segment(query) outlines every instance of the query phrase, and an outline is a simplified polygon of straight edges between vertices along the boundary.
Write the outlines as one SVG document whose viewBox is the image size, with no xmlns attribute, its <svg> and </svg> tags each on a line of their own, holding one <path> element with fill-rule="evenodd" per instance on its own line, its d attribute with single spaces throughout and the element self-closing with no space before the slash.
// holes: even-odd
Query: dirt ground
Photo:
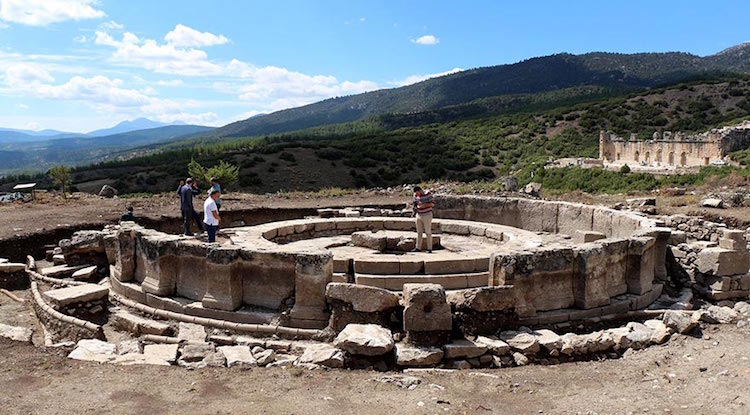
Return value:
<svg viewBox="0 0 750 415">
<path fill-rule="evenodd" d="M 277 368 L 187 370 L 179 367 L 121 366 L 75 361 L 30 345 L 0 340 L 0 407 L 4 414 L 136 413 L 141 414 L 219 414 L 242 413 L 275 414 L 491 414 L 543 413 L 560 414 L 628 414 L 633 413 L 704 414 L 733 414 L 750 413 L 750 350 L 746 343 L 750 332 L 732 326 L 712 327 L 700 338 L 676 335 L 668 344 L 628 354 L 622 359 L 562 364 L 555 366 L 534 365 L 516 368 L 446 372 L 424 371 L 404 374 L 341 370 L 317 371 Z M 412 390 L 374 380 L 385 376 L 414 376 L 422 382 Z"/>
<path fill-rule="evenodd" d="M 705 327 L 702 337 L 674 336 L 668 344 L 626 354 L 622 359 L 572 363 L 550 366 L 534 365 L 516 368 L 451 372 L 422 371 L 410 373 L 385 373 L 347 370 L 313 371 L 277 368 L 244 370 L 235 368 L 188 370 L 176 367 L 102 365 L 66 359 L 61 352 L 0 339 L 0 414 L 72 414 L 85 413 L 204 414 L 252 413 L 275 414 L 440 414 L 571 413 L 594 414 L 662 413 L 687 414 L 750 414 L 750 329 L 724 325 Z M 0 238 L 71 224 L 114 221 L 128 204 L 136 205 L 136 213 L 150 216 L 177 215 L 177 200 L 168 195 L 136 199 L 101 199 L 94 196 L 79 195 L 66 203 L 54 199 L 0 207 Z M 311 198 L 304 195 L 281 197 L 242 195 L 225 200 L 228 210 L 255 206 L 278 207 L 314 207 L 377 203 L 402 203 L 408 200 L 408 194 L 335 195 Z M 42 343 L 40 328 L 36 323 L 29 305 L 21 305 L 0 294 L 0 323 L 35 327 L 35 344 Z M 373 380 L 385 376 L 415 376 L 422 382 L 412 390 Z M 614 197 L 580 201 L 608 205 L 614 202 Z M 28 296 L 28 291 L 19 291 L 19 295 Z"/>
</svg>

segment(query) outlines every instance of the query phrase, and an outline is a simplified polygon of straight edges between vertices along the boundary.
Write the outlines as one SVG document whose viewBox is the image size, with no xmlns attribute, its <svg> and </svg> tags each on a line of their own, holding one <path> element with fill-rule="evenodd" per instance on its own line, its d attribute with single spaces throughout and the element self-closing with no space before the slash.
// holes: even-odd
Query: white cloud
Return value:
<svg viewBox="0 0 750 415">
<path fill-rule="evenodd" d="M 360 17 L 359 20 L 361 22 L 365 22 L 366 20 L 366 18 L 364 17 Z"/>
<path fill-rule="evenodd" d="M 133 116 L 144 116 L 166 122 L 177 121 L 209 123 L 218 118 L 214 112 L 190 113 L 185 109 L 202 107 L 201 103 L 194 100 L 183 100 L 163 99 L 154 96 L 156 92 L 152 87 L 140 90 L 125 88 L 123 80 L 99 75 L 90 77 L 74 76 L 64 83 L 56 84 L 54 78 L 43 68 L 28 64 L 18 64 L 8 68 L 5 72 L 5 81 L 9 88 L 13 91 L 38 98 L 65 101 L 78 101 L 90 106 L 100 112 Z"/>
<path fill-rule="evenodd" d="M 166 34 L 164 38 L 168 43 L 177 47 L 187 47 L 208 46 L 219 45 L 227 43 L 229 39 L 222 35 L 216 35 L 209 32 L 201 32 L 187 26 L 181 24 L 177 24 L 174 29 Z"/>
<path fill-rule="evenodd" d="M 21 104 L 17 104 L 17 106 L 18 108 L 23 109 L 25 110 L 30 108 L 27 104 L 19 103 Z"/>
<path fill-rule="evenodd" d="M 431 35 L 424 35 L 416 39 L 412 39 L 412 43 L 418 44 L 421 45 L 435 45 L 439 43 L 441 41 L 436 36 L 429 34 Z"/>
<path fill-rule="evenodd" d="M 389 84 L 397 87 L 414 84 L 429 79 L 443 76 L 463 71 L 463 69 L 459 68 L 455 68 L 450 70 L 438 73 L 428 74 L 418 74 L 409 76 L 402 80 L 394 81 L 389 82 Z"/>
<path fill-rule="evenodd" d="M 183 85 L 185 83 L 180 79 L 173 79 L 171 80 L 160 80 L 156 82 L 157 85 L 162 86 L 174 87 Z"/>
<path fill-rule="evenodd" d="M 78 43 L 85 43 L 89 40 L 88 39 L 85 35 L 79 35 L 74 38 L 74 41 Z"/>
<path fill-rule="evenodd" d="M 97 27 L 101 30 L 122 30 L 125 26 L 113 20 L 110 20 L 110 21 L 102 23 Z"/>
<path fill-rule="evenodd" d="M 112 56 L 112 60 L 123 64 L 139 66 L 160 73 L 178 74 L 189 76 L 218 75 L 222 73 L 222 67 L 208 61 L 206 53 L 200 49 L 188 48 L 179 48 L 172 44 L 158 44 L 154 39 L 140 39 L 133 33 L 125 32 L 121 40 L 116 40 L 106 32 L 96 31 L 95 44 L 110 46 L 116 48 Z"/>
<path fill-rule="evenodd" d="M 77 20 L 101 18 L 107 15 L 104 12 L 95 8 L 97 0 L 0 0 L 0 20 L 21 24 L 33 26 L 45 26 L 54 23 L 70 20 Z"/>
</svg>

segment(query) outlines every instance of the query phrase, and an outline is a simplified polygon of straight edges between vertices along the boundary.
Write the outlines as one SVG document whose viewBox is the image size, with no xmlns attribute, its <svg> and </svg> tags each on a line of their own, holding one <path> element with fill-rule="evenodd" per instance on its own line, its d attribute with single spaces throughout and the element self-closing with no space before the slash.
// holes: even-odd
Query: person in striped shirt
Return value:
<svg viewBox="0 0 750 415">
<path fill-rule="evenodd" d="M 415 251 L 420 251 L 423 246 L 423 232 L 426 237 L 426 245 L 428 254 L 432 252 L 432 231 L 431 224 L 433 216 L 433 208 L 434 204 L 432 192 L 424 190 L 419 186 L 414 186 L 414 197 L 413 204 L 416 215 L 416 222 L 417 238 Z"/>
</svg>

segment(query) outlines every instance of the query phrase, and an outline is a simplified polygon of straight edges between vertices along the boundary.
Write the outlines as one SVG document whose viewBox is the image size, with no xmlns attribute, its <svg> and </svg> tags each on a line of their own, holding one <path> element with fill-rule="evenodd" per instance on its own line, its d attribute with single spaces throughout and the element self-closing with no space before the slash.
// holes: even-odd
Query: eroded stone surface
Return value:
<svg viewBox="0 0 750 415">
<path fill-rule="evenodd" d="M 388 310 L 397 307 L 399 303 L 398 296 L 387 290 L 378 288 L 345 283 L 329 283 L 326 288 L 326 298 L 332 299 L 348 303 L 352 305 L 353 310 L 361 312 L 378 312 Z"/>
<path fill-rule="evenodd" d="M 0 323 L 0 337 L 2 337 L 15 341 L 30 343 L 31 342 L 33 333 L 31 329 L 23 327 L 12 326 Z"/>
<path fill-rule="evenodd" d="M 42 294 L 53 306 L 58 308 L 75 303 L 83 303 L 102 299 L 108 296 L 109 291 L 106 287 L 95 284 L 84 284 L 82 285 L 74 286 L 46 291 Z"/>
<path fill-rule="evenodd" d="M 343 367 L 344 363 L 344 356 L 341 350 L 328 344 L 316 344 L 307 348 L 299 359 L 299 364 L 312 364 L 325 366 L 335 368 Z"/>
<path fill-rule="evenodd" d="M 391 331 L 383 327 L 372 324 L 348 324 L 339 334 L 334 341 L 335 346 L 351 354 L 371 356 L 378 356 L 389 352 L 393 349 L 394 343 Z"/>
<path fill-rule="evenodd" d="M 444 352 L 441 348 L 429 347 L 419 347 L 400 343 L 395 345 L 396 362 L 399 366 L 406 367 L 424 367 L 433 366 L 439 363 L 443 358 Z"/>
</svg>

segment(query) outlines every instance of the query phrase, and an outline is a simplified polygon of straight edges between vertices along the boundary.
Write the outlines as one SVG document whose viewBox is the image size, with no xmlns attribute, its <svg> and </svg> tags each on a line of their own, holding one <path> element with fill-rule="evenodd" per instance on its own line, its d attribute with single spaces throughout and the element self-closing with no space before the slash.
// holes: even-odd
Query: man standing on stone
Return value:
<svg viewBox="0 0 750 415">
<path fill-rule="evenodd" d="M 204 231 L 199 214 L 194 210 L 193 203 L 193 196 L 199 194 L 200 192 L 192 178 L 187 178 L 184 186 L 180 188 L 181 210 L 184 228 L 184 235 L 191 235 L 191 230 L 190 221 L 195 220 L 201 233 Z"/>
<path fill-rule="evenodd" d="M 433 216 L 433 207 L 434 205 L 432 193 L 424 190 L 418 186 L 414 186 L 414 208 L 416 212 L 416 222 L 417 238 L 415 250 L 420 251 L 423 245 L 423 232 L 425 233 L 426 237 L 427 252 L 432 253 L 432 233 L 431 224 Z"/>
<path fill-rule="evenodd" d="M 208 243 L 214 243 L 216 239 L 216 233 L 217 233 L 220 220 L 217 203 L 220 197 L 220 191 L 214 189 L 210 189 L 208 198 L 204 201 L 204 222 L 208 235 Z"/>
</svg>

